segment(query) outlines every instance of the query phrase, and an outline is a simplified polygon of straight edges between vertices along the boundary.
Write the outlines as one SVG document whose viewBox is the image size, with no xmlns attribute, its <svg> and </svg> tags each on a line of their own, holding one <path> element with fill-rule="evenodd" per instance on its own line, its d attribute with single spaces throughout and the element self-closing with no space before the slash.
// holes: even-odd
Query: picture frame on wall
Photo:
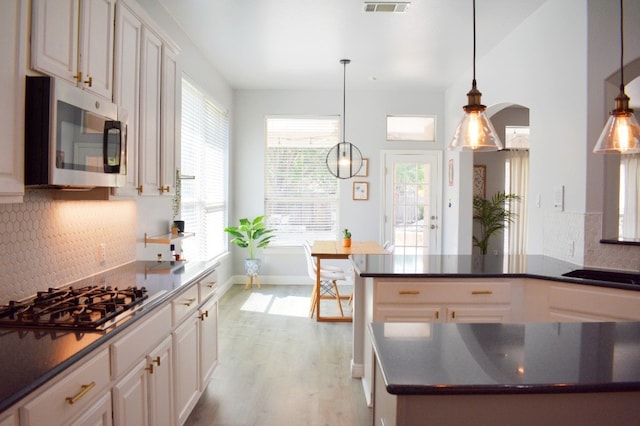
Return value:
<svg viewBox="0 0 640 426">
<path fill-rule="evenodd" d="M 362 161 L 362 165 L 359 171 L 353 176 L 360 177 L 367 177 L 368 175 L 368 158 L 363 158 Z"/>
<path fill-rule="evenodd" d="M 361 201 L 368 200 L 369 196 L 368 182 L 353 182 L 353 186 L 352 199 L 355 200 L 359 200 Z"/>
<path fill-rule="evenodd" d="M 473 195 L 483 197 L 481 198 L 486 198 L 486 165 L 474 165 L 473 172 Z"/>
</svg>

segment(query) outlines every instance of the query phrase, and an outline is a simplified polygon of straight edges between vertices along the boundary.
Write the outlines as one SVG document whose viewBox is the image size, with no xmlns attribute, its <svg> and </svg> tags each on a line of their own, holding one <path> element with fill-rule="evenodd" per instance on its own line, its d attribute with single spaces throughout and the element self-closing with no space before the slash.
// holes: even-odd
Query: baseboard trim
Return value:
<svg viewBox="0 0 640 426">
<path fill-rule="evenodd" d="M 260 283 L 269 285 L 273 284 L 282 285 L 308 285 L 312 287 L 313 283 L 308 276 L 288 276 L 266 275 L 259 275 Z M 231 277 L 231 279 L 233 284 L 240 284 L 244 285 L 247 279 L 246 275 L 235 275 Z"/>
</svg>

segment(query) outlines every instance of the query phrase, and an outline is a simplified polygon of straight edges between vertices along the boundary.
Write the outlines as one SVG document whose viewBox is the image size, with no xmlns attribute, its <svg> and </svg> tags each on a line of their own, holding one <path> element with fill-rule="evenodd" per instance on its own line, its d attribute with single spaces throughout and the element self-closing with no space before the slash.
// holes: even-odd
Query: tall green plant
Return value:
<svg viewBox="0 0 640 426">
<path fill-rule="evenodd" d="M 519 200 L 520 196 L 513 194 L 507 194 L 503 192 L 496 192 L 489 200 L 479 196 L 474 196 L 473 205 L 474 220 L 478 222 L 480 226 L 480 232 L 479 237 L 473 236 L 473 245 L 479 247 L 483 255 L 486 255 L 490 237 L 497 232 L 502 230 L 515 220 L 516 213 L 507 208 L 511 201 Z"/>
<path fill-rule="evenodd" d="M 275 230 L 266 227 L 264 223 L 264 216 L 258 216 L 252 220 L 245 218 L 240 219 L 239 225 L 225 228 L 224 231 L 228 233 L 233 237 L 231 242 L 243 248 L 248 248 L 250 259 L 254 259 L 254 253 L 256 249 L 266 247 L 271 241 L 274 236 L 273 234 Z"/>
</svg>

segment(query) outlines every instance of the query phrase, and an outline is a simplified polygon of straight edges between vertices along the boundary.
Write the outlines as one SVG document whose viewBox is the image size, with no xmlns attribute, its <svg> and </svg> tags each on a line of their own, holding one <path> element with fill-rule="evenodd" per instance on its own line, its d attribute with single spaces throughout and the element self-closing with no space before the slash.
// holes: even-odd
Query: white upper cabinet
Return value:
<svg viewBox="0 0 640 426">
<path fill-rule="evenodd" d="M 124 187 L 115 189 L 116 194 L 128 196 L 137 195 L 138 187 L 138 160 L 140 109 L 140 67 L 143 23 L 127 6 L 120 2 L 116 5 L 116 30 L 114 54 L 115 73 L 114 78 L 114 101 L 118 106 L 126 111 L 127 135 L 126 183 Z"/>
<path fill-rule="evenodd" d="M 114 102 L 127 112 L 128 137 L 127 150 L 127 178 L 125 187 L 114 190 L 115 195 L 128 196 L 138 194 L 142 196 L 174 195 L 176 188 L 176 166 L 179 162 L 180 110 L 181 99 L 178 48 L 151 20 L 135 1 L 118 1 L 116 12 Z"/>
<path fill-rule="evenodd" d="M 24 193 L 24 111 L 25 89 L 24 76 L 27 66 L 26 49 L 28 9 L 26 0 L 4 0 L 2 4 L 2 13 L 0 13 L 0 26 L 3 35 L 0 39 L 0 55 L 3 59 L 0 63 L 0 80 L 2 88 L 2 96 L 0 96 L 0 126 L 3 130 L 3 136 L 0 140 L 0 150 L 2 154 L 0 158 L 0 203 L 15 203 L 22 202 Z"/>
<path fill-rule="evenodd" d="M 160 174 L 161 164 L 160 160 L 161 122 L 161 109 L 160 105 L 161 97 L 162 42 L 160 38 L 149 29 L 143 28 L 142 38 L 141 61 L 140 123 L 139 144 L 139 166 L 140 182 L 139 191 L 141 195 L 158 195 L 161 188 Z"/>
<path fill-rule="evenodd" d="M 180 92 L 180 72 L 178 62 L 177 53 L 167 45 L 163 45 L 162 72 L 162 130 L 160 156 L 161 160 L 160 177 L 160 193 L 164 194 L 175 195 L 177 179 L 176 173 L 176 166 L 180 161 L 180 148 L 181 114 L 180 101 L 181 97 Z"/>
<path fill-rule="evenodd" d="M 55 76 L 74 83 L 84 89 L 111 100 L 113 89 L 113 57 L 115 0 L 33 0 L 32 7 L 31 67 L 46 74 Z"/>
</svg>

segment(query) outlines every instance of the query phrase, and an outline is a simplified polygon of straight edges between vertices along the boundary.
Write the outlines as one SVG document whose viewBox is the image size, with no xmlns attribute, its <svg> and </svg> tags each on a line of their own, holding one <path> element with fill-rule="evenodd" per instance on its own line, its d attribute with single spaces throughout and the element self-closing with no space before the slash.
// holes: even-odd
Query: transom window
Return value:
<svg viewBox="0 0 640 426">
<path fill-rule="evenodd" d="M 329 239 L 336 239 L 337 235 L 339 191 L 338 180 L 330 174 L 326 166 L 326 156 L 330 148 L 339 142 L 339 116 L 325 117 L 267 117 L 266 122 L 266 146 L 265 212 L 268 226 L 277 229 L 277 237 L 273 245 L 300 245 L 304 240 Z"/>
</svg>

